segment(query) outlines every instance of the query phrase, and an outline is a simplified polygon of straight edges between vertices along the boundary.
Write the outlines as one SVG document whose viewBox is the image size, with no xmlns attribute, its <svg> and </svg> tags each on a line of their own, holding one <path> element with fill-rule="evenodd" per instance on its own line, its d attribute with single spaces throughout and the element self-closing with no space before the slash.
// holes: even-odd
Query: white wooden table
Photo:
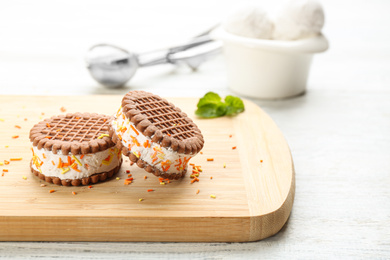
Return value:
<svg viewBox="0 0 390 260">
<path fill-rule="evenodd" d="M 296 192 L 294 206 L 288 223 L 277 235 L 262 241 L 250 243 L 28 243 L 0 242 L 0 258 L 12 258 L 107 259 L 152 258 L 187 259 L 211 259 L 234 258 L 250 259 L 295 258 L 303 259 L 322 258 L 390 258 L 390 50 L 389 17 L 390 2 L 377 0 L 369 3 L 349 0 L 341 2 L 334 0 L 324 2 L 327 19 L 324 31 L 331 44 L 330 51 L 315 57 L 306 94 L 296 98 L 278 101 L 254 101 L 264 109 L 278 124 L 290 145 L 296 168 Z M 110 5 L 99 1 L 55 3 L 50 1 L 13 1 L 0 4 L 0 29 L 2 36 L 0 47 L 0 94 L 62 95 L 121 94 L 133 89 L 142 89 L 166 96 L 201 96 L 209 90 L 225 95 L 230 93 L 227 87 L 222 56 L 204 64 L 196 74 L 185 68 L 176 69 L 166 66 L 140 70 L 125 89 L 109 90 L 97 85 L 85 70 L 82 58 L 88 46 L 103 41 L 109 41 L 136 51 L 148 50 L 196 34 L 221 19 L 220 14 L 232 8 L 234 1 L 205 1 L 147 1 L 140 3 L 128 3 L 124 1 L 110 1 Z"/>
</svg>

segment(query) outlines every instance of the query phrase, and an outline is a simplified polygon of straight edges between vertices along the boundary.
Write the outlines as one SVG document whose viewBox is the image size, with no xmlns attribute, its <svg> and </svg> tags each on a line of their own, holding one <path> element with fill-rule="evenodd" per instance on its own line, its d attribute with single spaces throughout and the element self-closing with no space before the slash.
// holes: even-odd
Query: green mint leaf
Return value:
<svg viewBox="0 0 390 260">
<path fill-rule="evenodd" d="M 213 103 L 205 104 L 197 109 L 195 112 L 196 115 L 201 117 L 208 118 L 213 118 L 220 117 L 226 114 L 226 110 L 227 108 L 225 104 L 221 102 L 219 104 Z"/>
<path fill-rule="evenodd" d="M 238 113 L 243 112 L 245 109 L 243 101 L 240 98 L 229 95 L 225 97 L 225 103 L 227 107 L 226 111 L 226 115 L 234 115 Z"/>
<path fill-rule="evenodd" d="M 205 96 L 200 99 L 197 105 L 198 109 L 199 108 L 207 104 L 217 104 L 222 103 L 221 98 L 217 93 L 211 92 L 209 92 L 205 94 Z"/>
</svg>

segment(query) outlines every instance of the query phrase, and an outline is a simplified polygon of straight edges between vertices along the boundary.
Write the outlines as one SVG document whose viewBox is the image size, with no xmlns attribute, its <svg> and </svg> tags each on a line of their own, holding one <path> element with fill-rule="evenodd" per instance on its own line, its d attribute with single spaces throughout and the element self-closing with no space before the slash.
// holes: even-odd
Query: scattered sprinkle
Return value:
<svg viewBox="0 0 390 260">
<path fill-rule="evenodd" d="M 116 180 L 120 180 L 120 177 L 116 177 Z"/>
<path fill-rule="evenodd" d="M 8 148 L 10 146 L 6 145 L 5 148 Z"/>
<path fill-rule="evenodd" d="M 17 125 L 15 125 L 15 128 L 21 129 L 21 126 Z"/>
<path fill-rule="evenodd" d="M 211 177 L 210 175 L 210 179 L 213 179 L 212 175 Z"/>
<path fill-rule="evenodd" d="M 43 113 L 42 111 L 41 115 L 45 115 L 44 111 Z"/>
<path fill-rule="evenodd" d="M 164 182 L 160 182 L 160 185 L 165 185 L 165 183 Z"/>
<path fill-rule="evenodd" d="M 24 121 L 27 121 L 29 119 L 25 118 L 24 117 Z"/>
<path fill-rule="evenodd" d="M 2 118 L 0 118 L 0 121 L 3 122 L 4 122 L 4 119 Z"/>
<path fill-rule="evenodd" d="M 212 194 L 209 196 L 214 199 L 216 198 L 216 196 Z"/>
<path fill-rule="evenodd" d="M 4 175 L 4 171 L 1 176 L 3 177 Z"/>
<path fill-rule="evenodd" d="M 198 189 L 196 192 L 196 194 L 199 194 L 200 190 Z"/>
<path fill-rule="evenodd" d="M 48 191 L 50 192 L 48 193 L 54 193 L 56 191 L 53 189 Z"/>
<path fill-rule="evenodd" d="M 171 134 L 167 133 L 168 136 L 171 136 Z"/>
<path fill-rule="evenodd" d="M 140 198 L 139 201 L 141 202 L 145 199 L 142 198 Z"/>
<path fill-rule="evenodd" d="M 72 191 L 72 194 L 74 195 L 78 194 L 76 192 Z"/>
<path fill-rule="evenodd" d="M 11 164 L 10 163 L 9 161 L 5 160 L 4 159 L 4 164 L 7 165 Z"/>
<path fill-rule="evenodd" d="M 1 171 L 5 172 L 8 172 L 8 169 L 4 169 Z"/>
<path fill-rule="evenodd" d="M 202 155 L 203 153 L 201 150 L 200 154 Z"/>
<path fill-rule="evenodd" d="M 144 176 L 145 181 L 147 178 L 147 176 Z"/>
<path fill-rule="evenodd" d="M 232 138 L 232 135 L 229 135 L 229 138 Z"/>
<path fill-rule="evenodd" d="M 42 184 L 39 186 L 44 187 L 46 186 L 46 184 Z"/>
<path fill-rule="evenodd" d="M 223 168 L 226 168 L 226 163 L 224 163 L 223 166 Z"/>
<path fill-rule="evenodd" d="M 98 138 L 98 139 L 102 139 L 104 137 L 109 137 L 109 135 L 107 134 L 101 134 Z"/>
<path fill-rule="evenodd" d="M 0 166 L 3 166 L 5 164 L 2 162 L 0 162 Z"/>
<path fill-rule="evenodd" d="M 66 109 L 63 107 L 61 107 L 60 110 L 62 112 L 66 112 Z"/>
<path fill-rule="evenodd" d="M 71 170 L 68 168 L 65 169 L 61 168 L 63 169 L 61 173 L 61 174 L 65 174 L 67 172 Z"/>
<path fill-rule="evenodd" d="M 126 176 L 131 177 L 132 177 L 132 174 L 129 174 Z"/>
<path fill-rule="evenodd" d="M 20 158 L 11 158 L 10 161 L 21 161 L 22 159 L 22 157 L 18 157 Z"/>
<path fill-rule="evenodd" d="M 151 192 L 155 190 L 152 189 L 148 189 L 147 192 Z"/>
<path fill-rule="evenodd" d="M 234 150 L 238 147 L 235 146 L 231 148 L 233 149 L 231 150 Z"/>
<path fill-rule="evenodd" d="M 51 136 L 46 136 L 45 138 L 49 139 L 53 138 Z"/>
<path fill-rule="evenodd" d="M 23 179 L 26 180 L 27 180 L 27 177 L 26 176 L 22 176 Z"/>
<path fill-rule="evenodd" d="M 89 189 L 93 188 L 92 187 L 92 185 L 88 186 Z"/>
<path fill-rule="evenodd" d="M 140 157 L 139 153 L 138 155 L 134 150 L 133 153 L 138 159 Z"/>
<path fill-rule="evenodd" d="M 130 173 L 130 170 L 126 170 L 126 173 Z"/>
<path fill-rule="evenodd" d="M 264 162 L 262 161 L 264 160 L 260 160 L 260 163 Z"/>
<path fill-rule="evenodd" d="M 48 128 L 52 128 L 51 127 L 49 123 L 46 123 L 46 125 Z"/>
<path fill-rule="evenodd" d="M 207 161 L 214 161 L 214 158 L 207 158 Z"/>
<path fill-rule="evenodd" d="M 19 136 L 17 135 L 12 136 L 13 139 L 19 138 Z"/>
</svg>

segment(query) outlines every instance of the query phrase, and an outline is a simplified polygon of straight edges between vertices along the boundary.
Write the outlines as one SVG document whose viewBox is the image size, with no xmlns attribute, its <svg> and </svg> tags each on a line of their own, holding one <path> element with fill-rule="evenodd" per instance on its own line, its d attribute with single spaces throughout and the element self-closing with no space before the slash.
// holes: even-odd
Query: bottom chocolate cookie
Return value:
<svg viewBox="0 0 390 260">
<path fill-rule="evenodd" d="M 80 179 L 61 179 L 57 177 L 54 177 L 46 176 L 38 171 L 35 170 L 32 166 L 32 161 L 30 164 L 30 168 L 32 173 L 40 179 L 45 181 L 49 183 L 53 183 L 57 185 L 70 186 L 77 186 L 84 185 L 95 184 L 99 182 L 103 182 L 109 179 L 113 176 L 120 170 L 122 162 L 122 160 L 121 160 L 118 166 L 111 170 L 107 172 L 98 173 L 91 175 L 91 176 Z"/>
</svg>

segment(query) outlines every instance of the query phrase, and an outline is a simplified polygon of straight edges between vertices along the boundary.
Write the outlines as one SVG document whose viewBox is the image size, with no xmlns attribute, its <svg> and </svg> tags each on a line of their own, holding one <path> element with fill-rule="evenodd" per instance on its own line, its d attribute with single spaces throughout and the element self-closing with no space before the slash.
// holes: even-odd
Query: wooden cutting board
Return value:
<svg viewBox="0 0 390 260">
<path fill-rule="evenodd" d="M 246 111 L 235 117 L 227 117 L 212 119 L 200 119 L 195 117 L 194 112 L 198 98 L 167 98 L 172 102 L 184 110 L 197 124 L 204 135 L 205 143 L 203 154 L 199 154 L 190 162 L 202 166 L 203 171 L 199 177 L 200 181 L 191 184 L 189 174 L 180 180 L 162 186 L 157 178 L 134 165 L 130 166 L 126 158 L 119 174 L 109 181 L 86 187 L 65 187 L 49 184 L 44 188 L 39 185 L 45 183 L 30 173 L 29 164 L 31 157 L 30 144 L 28 135 L 31 127 L 44 118 L 65 113 L 60 110 L 63 106 L 67 112 L 92 112 L 112 114 L 118 109 L 123 96 L 78 96 L 70 97 L 0 96 L 0 162 L 14 158 L 22 157 L 22 161 L 11 161 L 9 165 L 0 166 L 0 196 L 0 241 L 194 241 L 212 242 L 219 241 L 254 241 L 268 237 L 278 232 L 288 219 L 293 204 L 295 185 L 294 166 L 288 146 L 280 131 L 270 117 L 251 101 L 245 101 Z M 135 182 L 129 185 L 123 185 L 127 175 L 126 170 L 130 170 Z M 215 161 L 206 161 L 211 157 Z M 146 191 L 153 188 L 153 192 Z"/>
</svg>

